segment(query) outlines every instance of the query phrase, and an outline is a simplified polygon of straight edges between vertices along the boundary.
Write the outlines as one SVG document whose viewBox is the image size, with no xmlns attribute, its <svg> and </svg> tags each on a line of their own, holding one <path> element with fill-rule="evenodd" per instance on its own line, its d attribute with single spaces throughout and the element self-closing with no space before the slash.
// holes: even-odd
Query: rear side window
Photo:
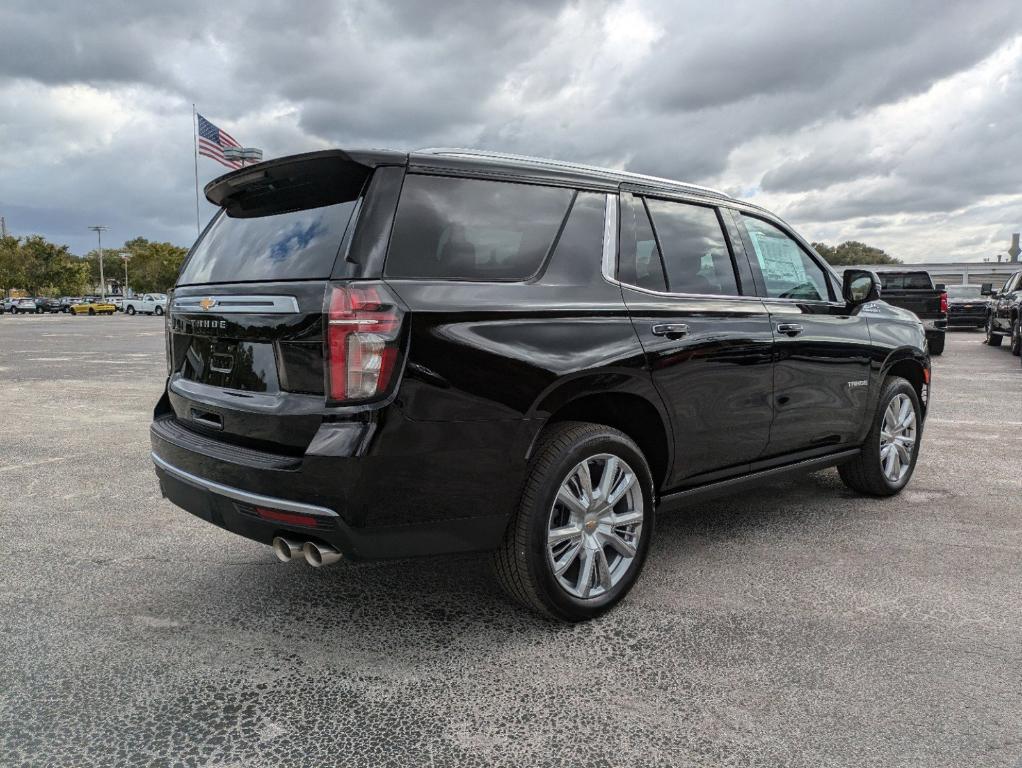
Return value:
<svg viewBox="0 0 1022 768">
<path fill-rule="evenodd" d="M 179 285 L 229 282 L 287 280 L 329 277 L 356 202 L 352 200 L 331 205 L 253 218 L 234 218 L 222 212 L 196 246 L 184 267 L 178 281 Z"/>
<path fill-rule="evenodd" d="M 476 280 L 523 280 L 539 270 L 559 230 L 574 194 L 571 189 L 484 180 L 410 174 L 406 177 L 397 210 L 385 271 L 389 277 Z"/>
<path fill-rule="evenodd" d="M 618 269 L 618 279 L 623 283 L 650 290 L 664 292 L 667 288 L 660 254 L 643 200 L 625 192 L 620 199 L 621 232 L 620 255 Z"/>
<path fill-rule="evenodd" d="M 554 250 L 544 281 L 549 284 L 587 285 L 603 280 L 601 271 L 605 230 L 606 195 L 601 193 L 578 192 Z"/>
<path fill-rule="evenodd" d="M 713 208 L 671 201 L 648 199 L 647 204 L 662 248 L 670 293 L 720 295 L 739 295 L 733 264 L 721 225 Z"/>
</svg>

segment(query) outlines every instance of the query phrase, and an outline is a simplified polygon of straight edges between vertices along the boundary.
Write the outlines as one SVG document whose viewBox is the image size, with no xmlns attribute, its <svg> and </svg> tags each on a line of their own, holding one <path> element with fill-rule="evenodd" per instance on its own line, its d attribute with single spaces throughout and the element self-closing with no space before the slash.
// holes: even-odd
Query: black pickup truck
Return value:
<svg viewBox="0 0 1022 768">
<path fill-rule="evenodd" d="M 878 272 L 882 287 L 882 298 L 888 304 L 906 309 L 917 315 L 924 325 L 930 355 L 941 355 L 945 345 L 945 335 L 948 318 L 948 296 L 942 284 L 936 287 L 927 271 L 916 271 L 882 271 Z"/>
</svg>

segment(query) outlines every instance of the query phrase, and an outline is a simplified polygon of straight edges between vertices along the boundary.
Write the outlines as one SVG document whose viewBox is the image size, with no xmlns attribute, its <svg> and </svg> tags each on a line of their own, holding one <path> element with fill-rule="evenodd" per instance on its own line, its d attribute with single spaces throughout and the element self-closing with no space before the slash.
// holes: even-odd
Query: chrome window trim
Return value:
<svg viewBox="0 0 1022 768">
<path fill-rule="evenodd" d="M 328 508 L 251 493 L 194 475 L 171 464 L 158 456 L 155 452 L 151 452 L 152 460 L 156 466 L 181 481 L 199 488 L 243 503 L 280 510 L 322 517 L 339 518 L 338 513 Z"/>
<path fill-rule="evenodd" d="M 173 299 L 172 309 L 181 312 L 195 312 L 205 314 L 228 314 L 237 313 L 260 314 L 298 314 L 299 306 L 297 299 L 293 296 L 253 295 L 221 295 L 211 294 L 179 297 Z M 208 309 L 203 309 L 199 302 L 212 299 L 215 303 Z"/>
<path fill-rule="evenodd" d="M 605 224 L 602 260 L 602 271 L 604 278 L 614 282 L 618 245 L 618 194 L 607 194 L 605 208 Z"/>
<path fill-rule="evenodd" d="M 679 293 L 653 290 L 621 281 L 615 277 L 618 257 L 618 215 L 619 199 L 618 195 L 608 195 L 606 226 L 604 242 L 603 265 L 603 276 L 606 281 L 620 287 L 626 285 L 629 289 L 657 297 L 704 299 L 720 300 L 722 299 L 762 303 L 763 297 L 741 294 L 709 294 Z M 613 218 L 609 213 L 613 206 Z M 715 209 L 719 206 L 709 206 Z"/>
</svg>

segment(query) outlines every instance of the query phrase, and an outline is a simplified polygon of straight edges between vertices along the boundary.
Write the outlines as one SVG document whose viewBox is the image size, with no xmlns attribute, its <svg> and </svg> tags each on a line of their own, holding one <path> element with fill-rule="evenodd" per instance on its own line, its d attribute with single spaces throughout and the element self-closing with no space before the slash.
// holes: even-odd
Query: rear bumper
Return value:
<svg viewBox="0 0 1022 768">
<path fill-rule="evenodd" d="M 486 461 L 486 450 L 457 440 L 459 424 L 416 424 L 398 417 L 374 436 L 372 423 L 349 425 L 368 432 L 359 438 L 331 443 L 352 446 L 348 455 L 277 456 L 234 446 L 173 428 L 173 420 L 157 419 L 151 427 L 152 456 L 163 495 L 178 507 L 229 531 L 268 545 L 278 535 L 330 544 L 350 560 L 374 560 L 494 549 L 500 545 L 516 495 L 502 478 L 519 489 L 520 479 L 507 471 L 507 441 L 495 442 L 492 433 L 485 438 L 500 449 L 504 472 L 498 475 Z M 472 463 L 464 450 L 429 450 L 425 435 L 439 432 L 444 443 L 453 439 L 475 457 Z M 417 444 L 428 450 L 422 455 L 409 455 L 408 446 Z M 260 509 L 286 513 L 260 517 Z M 357 446 L 373 443 L 363 456 Z M 481 424 L 475 431 L 488 431 Z"/>
<path fill-rule="evenodd" d="M 925 330 L 928 334 L 935 333 L 941 333 L 945 331 L 948 324 L 947 319 L 941 319 L 937 320 L 931 319 L 922 320 Z"/>
<path fill-rule="evenodd" d="M 962 326 L 977 327 L 985 325 L 987 318 L 987 314 L 986 310 L 972 310 L 968 311 L 949 311 L 947 323 L 948 327 L 957 326 Z"/>
</svg>

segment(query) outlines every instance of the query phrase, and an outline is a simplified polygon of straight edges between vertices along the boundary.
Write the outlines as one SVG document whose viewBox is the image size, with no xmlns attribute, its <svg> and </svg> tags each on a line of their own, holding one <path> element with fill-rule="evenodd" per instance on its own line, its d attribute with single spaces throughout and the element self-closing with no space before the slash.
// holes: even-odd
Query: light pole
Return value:
<svg viewBox="0 0 1022 768">
<path fill-rule="evenodd" d="M 243 168 L 248 164 L 257 163 L 263 160 L 263 154 L 261 149 L 252 147 L 233 147 L 223 149 L 223 153 L 226 159 L 240 161 Z"/>
<path fill-rule="evenodd" d="M 101 232 L 108 230 L 108 227 L 104 225 L 92 225 L 87 228 L 97 232 L 100 267 L 101 297 L 105 302 L 105 282 L 103 258 L 103 252 L 101 240 Z"/>
<path fill-rule="evenodd" d="M 124 284 L 122 290 L 122 295 L 127 299 L 128 289 L 128 263 L 131 257 L 130 252 L 122 252 L 121 257 L 124 263 Z"/>
</svg>

